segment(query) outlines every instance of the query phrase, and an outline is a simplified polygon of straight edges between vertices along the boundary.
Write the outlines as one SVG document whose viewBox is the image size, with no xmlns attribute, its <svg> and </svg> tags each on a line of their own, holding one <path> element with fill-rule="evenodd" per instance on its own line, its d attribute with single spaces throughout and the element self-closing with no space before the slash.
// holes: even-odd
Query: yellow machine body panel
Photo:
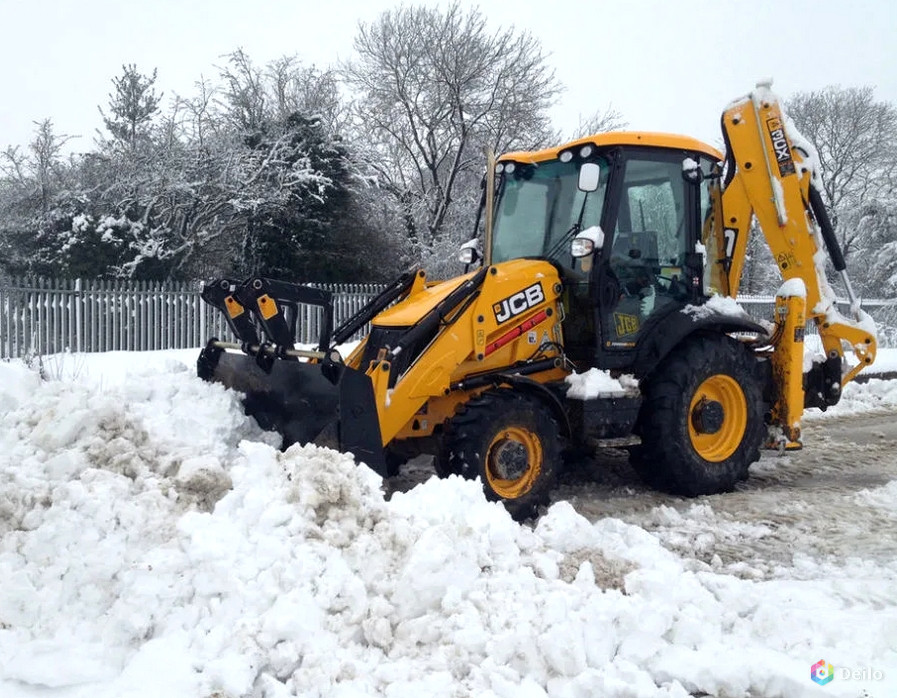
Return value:
<svg viewBox="0 0 897 698">
<path fill-rule="evenodd" d="M 407 298 L 394 306 L 383 311 L 376 317 L 375 322 L 377 326 L 407 327 L 415 324 L 431 309 L 464 282 L 472 277 L 474 273 L 469 273 L 455 278 L 430 285 L 411 295 Z"/>
<path fill-rule="evenodd" d="M 425 436 L 453 412 L 455 406 L 467 398 L 454 394 L 466 379 L 517 364 L 540 354 L 552 365 L 530 376 L 535 381 L 559 380 L 570 372 L 551 360 L 560 356 L 563 343 L 560 304 L 562 287 L 556 269 L 546 261 L 519 259 L 491 266 L 475 298 L 442 319 L 447 328 L 438 332 L 417 360 L 412 363 L 390 384 L 390 363 L 384 358 L 373 362 L 365 369 L 373 384 L 383 444 L 387 444 L 399 435 Z M 407 298 L 376 318 L 374 326 L 404 326 L 406 320 L 421 318 L 472 274 L 436 285 Z"/>
<path fill-rule="evenodd" d="M 703 153 L 717 160 L 721 160 L 723 156 L 718 150 L 703 142 L 688 136 L 655 132 L 615 131 L 587 136 L 556 147 L 535 151 L 517 151 L 504 154 L 498 158 L 498 162 L 512 161 L 533 163 L 556 159 L 565 150 L 575 151 L 585 145 L 593 145 L 599 147 L 632 145 L 692 151 Z"/>
</svg>

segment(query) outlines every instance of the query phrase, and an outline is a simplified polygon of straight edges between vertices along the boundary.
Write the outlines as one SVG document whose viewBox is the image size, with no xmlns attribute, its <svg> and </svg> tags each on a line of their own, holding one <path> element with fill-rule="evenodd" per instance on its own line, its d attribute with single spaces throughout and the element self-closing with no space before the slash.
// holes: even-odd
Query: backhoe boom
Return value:
<svg viewBox="0 0 897 698">
<path fill-rule="evenodd" d="M 738 294 L 752 221 L 756 219 L 785 282 L 780 300 L 804 298 L 804 303 L 780 303 L 777 307 L 777 327 L 784 328 L 787 314 L 800 313 L 816 323 L 827 360 L 816 372 L 824 375 L 822 382 L 811 377 L 809 388 L 816 388 L 805 399 L 802 380 L 797 391 L 793 387 L 803 372 L 803 319 L 791 328 L 792 337 L 776 336 L 776 381 L 780 384 L 773 417 L 788 431 L 799 419 L 805 403 L 824 408 L 838 401 L 841 388 L 876 357 L 876 336 L 874 322 L 860 309 L 845 269 L 845 263 L 818 191 L 820 183 L 815 150 L 792 126 L 768 84 L 761 83 L 751 94 L 730 104 L 723 113 L 722 126 L 727 146 L 726 172 L 720 190 L 715 221 L 705 242 L 709 255 L 709 284 L 715 292 L 734 297 Z M 835 295 L 825 276 L 826 257 L 841 274 L 851 305 L 849 318 L 836 308 Z M 844 362 L 845 349 L 855 356 L 856 363 Z"/>
</svg>

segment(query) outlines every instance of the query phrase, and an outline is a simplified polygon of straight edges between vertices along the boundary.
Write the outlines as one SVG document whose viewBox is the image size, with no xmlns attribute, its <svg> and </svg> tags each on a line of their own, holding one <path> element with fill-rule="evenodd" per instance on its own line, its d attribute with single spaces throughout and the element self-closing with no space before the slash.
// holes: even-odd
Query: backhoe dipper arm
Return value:
<svg viewBox="0 0 897 698">
<path fill-rule="evenodd" d="M 844 261 L 817 189 L 821 186 L 815 150 L 790 124 L 768 83 L 761 83 L 751 94 L 730 104 L 723 113 L 722 126 L 727 148 L 726 172 L 713 225 L 704 241 L 710 266 L 709 284 L 716 292 L 733 297 L 737 295 L 744 265 L 752 217 L 757 220 L 784 280 L 799 280 L 783 286 L 779 300 L 802 298 L 804 285 L 806 318 L 815 320 L 825 352 L 829 375 L 834 373 L 836 380 L 825 387 L 827 405 L 836 403 L 843 386 L 874 360 L 877 342 L 874 321 L 860 309 L 846 273 Z M 790 381 L 791 390 L 780 384 L 780 401 L 796 402 L 799 394 L 803 404 L 802 368 L 803 364 L 802 324 L 791 323 L 797 330 L 794 337 L 781 337 L 787 314 L 803 312 L 804 303 L 777 304 L 777 312 L 779 368 L 792 376 L 781 380 Z M 835 304 L 835 296 L 825 276 L 826 253 L 843 279 L 851 304 L 851 317 L 842 316 Z M 799 418 L 803 405 L 790 404 L 780 415 L 782 425 L 794 424 L 793 417 Z M 848 347 L 859 362 L 851 367 L 842 361 Z M 789 358 L 782 360 L 780 347 L 788 346 Z"/>
</svg>

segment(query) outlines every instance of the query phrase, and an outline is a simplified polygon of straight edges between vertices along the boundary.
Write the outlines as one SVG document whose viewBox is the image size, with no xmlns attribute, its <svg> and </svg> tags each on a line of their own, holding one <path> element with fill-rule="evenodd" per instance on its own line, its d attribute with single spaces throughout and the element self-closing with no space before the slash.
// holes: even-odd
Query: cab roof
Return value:
<svg viewBox="0 0 897 698">
<path fill-rule="evenodd" d="M 699 152 L 720 161 L 724 158 L 718 150 L 707 144 L 691 137 L 674 134 L 651 132 L 617 131 L 595 134 L 581 138 L 556 147 L 537 151 L 519 151 L 502 154 L 497 161 L 512 160 L 516 162 L 540 162 L 557 158 L 562 151 L 588 144 L 592 144 L 601 147 L 629 145 L 664 148 Z"/>
</svg>

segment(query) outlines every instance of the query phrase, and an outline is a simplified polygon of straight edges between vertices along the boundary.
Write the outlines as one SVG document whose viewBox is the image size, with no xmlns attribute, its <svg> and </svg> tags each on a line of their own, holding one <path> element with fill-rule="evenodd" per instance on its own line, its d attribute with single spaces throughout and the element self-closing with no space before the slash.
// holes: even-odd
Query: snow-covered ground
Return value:
<svg viewBox="0 0 897 698">
<path fill-rule="evenodd" d="M 0 694 L 3 698 L 315 696 L 639 697 L 644 696 L 895 696 L 897 687 L 897 475 L 829 493 L 830 510 L 814 511 L 797 496 L 783 518 L 745 522 L 728 514 L 725 502 L 742 502 L 760 489 L 705 499 L 631 505 L 624 515 L 595 515 L 595 509 L 559 499 L 535 524 L 517 525 L 498 504 L 486 502 L 477 483 L 431 478 L 386 500 L 380 478 L 345 455 L 307 445 L 278 452 L 275 440 L 243 415 L 237 395 L 194 378 L 193 351 L 53 357 L 43 363 L 44 380 L 18 362 L 0 363 Z M 897 383 L 875 381 L 849 386 L 835 417 L 875 410 L 897 413 Z M 739 560 L 725 556 L 742 542 L 773 541 L 775 555 Z M 776 534 L 789 518 L 811 517 L 818 527 L 796 540 Z M 836 547 L 813 547 L 831 524 L 833 531 L 866 529 L 854 541 L 842 535 Z M 752 473 L 761 483 L 787 468 L 787 458 L 759 463 Z M 834 679 L 824 687 L 810 680 L 811 664 L 833 665 Z M 809 429 L 823 429 L 828 422 L 810 418 Z M 851 464 L 824 463 L 830 474 Z M 878 475 L 895 464 L 884 456 Z"/>
</svg>

